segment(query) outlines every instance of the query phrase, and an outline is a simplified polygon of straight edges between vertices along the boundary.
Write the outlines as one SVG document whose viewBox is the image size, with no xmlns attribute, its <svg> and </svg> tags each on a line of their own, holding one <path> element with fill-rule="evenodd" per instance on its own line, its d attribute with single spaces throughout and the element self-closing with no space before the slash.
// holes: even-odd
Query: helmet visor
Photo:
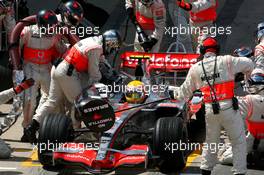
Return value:
<svg viewBox="0 0 264 175">
<path fill-rule="evenodd" d="M 264 85 L 264 75 L 262 74 L 254 74 L 254 76 L 253 74 L 249 80 L 249 85 Z"/>
<path fill-rule="evenodd" d="M 153 0 L 141 0 L 142 4 L 147 5 L 148 5 L 152 4 Z"/>
<path fill-rule="evenodd" d="M 253 51 L 251 49 L 247 48 L 242 48 L 244 49 L 239 49 L 235 50 L 234 54 L 238 56 L 239 57 L 249 57 L 253 56 Z"/>
<path fill-rule="evenodd" d="M 134 87 L 128 86 L 126 90 L 126 94 L 125 95 L 128 101 L 132 103 L 136 103 L 142 101 L 143 98 L 144 100 L 144 97 L 143 86 L 136 86 Z"/>
</svg>

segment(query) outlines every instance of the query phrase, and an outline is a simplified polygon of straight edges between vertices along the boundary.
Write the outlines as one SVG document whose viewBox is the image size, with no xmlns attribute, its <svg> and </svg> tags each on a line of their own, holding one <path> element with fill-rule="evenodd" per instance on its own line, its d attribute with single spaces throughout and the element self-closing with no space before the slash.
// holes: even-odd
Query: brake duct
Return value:
<svg viewBox="0 0 264 175">
<path fill-rule="evenodd" d="M 25 27 L 31 25 L 36 24 L 36 15 L 31 15 L 33 16 L 29 16 L 18 22 L 13 30 L 9 39 L 10 46 L 9 47 L 9 54 L 13 67 L 14 70 L 21 70 L 22 68 L 21 62 L 20 60 L 21 56 L 20 54 L 19 43 L 20 35 L 24 28 Z M 64 35 L 68 40 L 71 45 L 72 46 L 80 40 L 78 36 L 69 32 L 63 32 Z M 67 30 L 67 27 L 65 27 L 65 30 Z"/>
</svg>

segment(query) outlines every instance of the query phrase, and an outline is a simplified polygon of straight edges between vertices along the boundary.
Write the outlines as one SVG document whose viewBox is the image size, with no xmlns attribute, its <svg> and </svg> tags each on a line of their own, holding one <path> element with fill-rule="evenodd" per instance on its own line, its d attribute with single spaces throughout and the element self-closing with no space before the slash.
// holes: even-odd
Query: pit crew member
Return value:
<svg viewBox="0 0 264 175">
<path fill-rule="evenodd" d="M 259 68 L 264 69 L 264 28 L 260 29 L 257 33 L 257 41 L 258 45 L 255 48 L 254 56 L 255 58 L 256 67 Z"/>
<path fill-rule="evenodd" d="M 15 27 L 16 23 L 14 16 L 13 0 L 1 0 L 0 3 L 0 34 L 0 51 L 7 51 L 8 47 L 7 44 L 8 40 L 7 38 L 5 39 L 1 38 L 3 37 L 4 30 L 5 30 L 7 35 L 5 35 L 9 38 L 13 28 Z"/>
<path fill-rule="evenodd" d="M 143 52 L 147 50 L 151 52 L 159 52 L 165 28 L 166 22 L 166 12 L 164 4 L 162 0 L 126 0 L 126 4 L 125 5 L 127 13 L 133 23 L 138 23 L 142 28 L 147 35 L 149 40 L 146 43 L 136 44 L 142 42 L 138 33 L 136 33 L 135 40 L 134 51 L 138 51 Z"/>
<path fill-rule="evenodd" d="M 41 117 L 49 113 L 54 112 L 55 106 L 60 104 L 65 96 L 70 103 L 73 103 L 76 97 L 81 93 L 82 89 L 91 85 L 94 83 L 99 82 L 101 78 L 101 74 L 99 70 L 99 60 L 103 57 L 113 52 L 118 50 L 121 45 L 121 37 L 116 30 L 107 30 L 103 35 L 94 37 L 89 37 L 78 42 L 63 56 L 63 60 L 57 65 L 53 67 L 51 74 L 51 82 L 49 94 L 48 99 L 40 108 L 36 110 L 36 114 L 34 115 L 32 124 L 30 126 L 30 132 L 32 140 L 33 141 L 35 137 L 35 134 L 38 129 Z M 88 72 L 88 82 L 85 87 L 81 84 L 80 73 Z"/>
<path fill-rule="evenodd" d="M 245 57 L 234 57 L 230 55 L 220 56 L 218 54 L 219 50 L 219 46 L 215 38 L 207 37 L 203 42 L 199 52 L 203 55 L 203 59 L 192 66 L 189 71 L 185 81 L 181 86 L 173 91 L 172 96 L 176 99 L 189 101 L 187 100 L 192 96 L 194 91 L 199 89 L 203 92 L 206 112 L 206 141 L 207 145 L 219 143 L 220 133 L 222 127 L 226 130 L 230 138 L 230 141 L 233 147 L 234 161 L 234 165 L 232 170 L 234 174 L 246 174 L 247 169 L 246 156 L 246 140 L 244 124 L 238 109 L 238 105 L 237 100 L 234 96 L 234 88 L 235 84 L 234 81 L 236 73 L 242 72 L 248 78 L 254 67 L 254 63 L 249 59 Z M 202 175 L 210 175 L 217 162 L 217 153 L 211 147 L 207 149 L 203 149 L 201 167 Z"/>
<path fill-rule="evenodd" d="M 34 80 L 32 79 L 27 79 L 29 80 L 25 80 L 24 82 L 17 86 L 13 88 L 11 88 L 7 90 L 0 92 L 0 104 L 6 103 L 8 101 L 16 95 L 29 88 L 34 84 Z M 6 143 L 0 138 L 0 159 L 8 159 L 10 156 L 12 151 Z M 5 125 L 4 121 L 2 122 L 0 122 L 0 128 L 2 131 L 2 126 Z"/>
<path fill-rule="evenodd" d="M 254 69 L 252 73 L 250 80 L 246 88 L 249 93 L 250 94 L 239 98 L 239 101 L 240 111 L 246 126 L 246 122 L 250 122 L 263 123 L 264 121 L 263 117 L 264 113 L 264 108 L 263 110 L 264 102 L 264 70 L 260 69 Z M 227 147 L 227 148 L 223 153 L 221 156 L 220 162 L 223 164 L 232 164 L 233 156 L 232 151 L 232 147 Z M 247 152 L 248 154 L 252 152 L 255 138 L 254 137 L 249 131 L 247 134 Z M 256 149 L 257 150 L 258 149 L 258 145 L 257 144 Z"/>
<path fill-rule="evenodd" d="M 216 21 L 217 17 L 216 8 L 217 10 L 217 0 L 191 0 L 190 3 L 186 2 L 183 0 L 176 0 L 179 7 L 185 10 L 190 12 L 190 18 L 189 23 L 191 28 L 199 28 L 199 33 L 193 33 L 193 38 L 195 45 L 194 44 L 194 49 L 196 49 L 196 52 L 199 53 L 199 48 L 205 38 L 212 36 L 209 31 L 210 31 L 210 28 L 214 26 L 214 22 Z"/>
<path fill-rule="evenodd" d="M 29 141 L 27 136 L 26 131 L 30 124 L 36 107 L 37 102 L 36 99 L 38 94 L 38 90 L 40 87 L 42 96 L 39 105 L 43 104 L 47 99 L 48 95 L 51 77 L 50 76 L 50 72 L 52 65 L 52 61 L 54 61 L 61 56 L 66 51 L 67 47 L 61 39 L 62 36 L 59 34 L 50 34 L 46 31 L 45 33 L 41 33 L 41 31 L 45 31 L 44 28 L 46 29 L 54 27 L 59 23 L 54 12 L 50 10 L 40 10 L 37 15 L 37 24 L 29 26 L 24 28 L 21 34 L 20 42 L 20 46 L 22 55 L 21 56 L 23 60 L 23 69 L 24 73 L 27 78 L 33 78 L 35 81 L 35 85 L 31 88 L 25 92 L 24 104 L 23 109 L 24 120 L 22 124 L 24 130 L 24 134 L 21 139 L 21 141 L 25 142 Z"/>
</svg>

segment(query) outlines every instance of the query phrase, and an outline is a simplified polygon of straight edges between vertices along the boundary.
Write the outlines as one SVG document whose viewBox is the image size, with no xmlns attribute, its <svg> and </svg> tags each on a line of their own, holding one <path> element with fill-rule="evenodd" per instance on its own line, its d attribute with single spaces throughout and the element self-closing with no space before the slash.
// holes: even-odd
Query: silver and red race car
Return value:
<svg viewBox="0 0 264 175">
<path fill-rule="evenodd" d="M 204 123 L 204 114 L 202 110 L 196 113 L 196 120 L 191 120 L 187 104 L 182 101 L 171 100 L 167 90 L 160 92 L 150 92 L 142 104 L 131 104 L 126 101 L 123 92 L 107 92 L 107 94 L 102 94 L 102 87 L 106 87 L 100 84 L 96 84 L 83 91 L 83 92 L 76 100 L 75 104 L 76 112 L 75 119 L 82 121 L 85 127 L 80 129 L 73 129 L 71 118 L 61 114 L 52 114 L 45 117 L 39 131 L 38 153 L 40 162 L 47 167 L 51 166 L 64 165 L 77 166 L 91 173 L 96 174 L 108 173 L 122 167 L 130 168 L 135 167 L 139 167 L 144 170 L 159 171 L 166 174 L 181 171 L 185 166 L 187 157 L 193 150 L 181 150 L 179 146 L 182 144 L 187 144 L 191 142 L 197 142 L 196 137 L 198 133 L 203 133 Z M 131 76 L 126 73 L 121 72 L 122 81 L 118 83 L 125 85 L 128 80 L 141 79 L 145 84 L 158 85 L 169 85 L 176 80 L 174 76 L 178 73 L 186 72 L 195 61 L 199 55 L 193 54 L 176 54 L 148 53 L 126 52 L 121 56 L 122 60 L 122 68 L 132 68 L 135 72 L 135 76 Z"/>
</svg>

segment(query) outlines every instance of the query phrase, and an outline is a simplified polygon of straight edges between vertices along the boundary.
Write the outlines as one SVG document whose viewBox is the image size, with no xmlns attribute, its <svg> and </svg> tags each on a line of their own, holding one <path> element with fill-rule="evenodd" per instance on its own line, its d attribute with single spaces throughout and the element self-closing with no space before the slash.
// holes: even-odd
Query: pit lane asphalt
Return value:
<svg viewBox="0 0 264 175">
<path fill-rule="evenodd" d="M 7 160 L 0 160 L 0 175 L 17 175 L 21 174 L 30 175 L 55 175 L 60 174 L 57 172 L 44 170 L 38 160 L 37 156 L 37 152 L 31 144 L 25 143 L 20 143 L 20 138 L 22 135 L 22 128 L 21 126 L 22 118 L 20 117 L 16 124 L 9 130 L 1 136 L 9 145 L 13 150 L 12 157 Z M 185 175 L 196 175 L 200 174 L 199 172 L 199 168 L 201 160 L 200 153 L 202 153 L 198 150 L 192 153 L 188 158 L 186 169 L 180 174 Z M 162 175 L 161 173 L 153 172 L 142 172 L 142 170 L 136 169 L 122 169 L 110 174 L 127 175 Z M 213 175 L 231 175 L 231 166 L 217 165 L 214 171 Z M 263 171 L 250 169 L 248 173 L 250 175 L 263 175 Z M 85 174 L 86 172 L 81 171 L 77 170 L 73 170 L 75 174 Z M 2 105 L 0 109 L 2 111 L 8 110 L 8 106 Z M 72 170 L 64 170 L 63 174 L 73 174 Z"/>
<path fill-rule="evenodd" d="M 232 35 L 220 38 L 220 42 L 222 46 L 221 52 L 225 53 L 229 53 L 234 49 L 241 45 L 254 46 L 253 33 L 257 24 L 263 20 L 264 13 L 263 9 L 264 5 L 264 0 L 252 0 L 248 1 L 244 0 L 224 0 L 220 2 L 218 11 L 219 15 L 218 25 L 229 26 L 227 25 L 232 25 Z M 1 136 L 13 149 L 12 158 L 8 160 L 0 160 L 0 175 L 17 175 L 21 174 L 32 175 L 44 174 L 49 175 L 57 174 L 59 173 L 44 170 L 37 160 L 37 156 L 35 151 L 32 151 L 33 147 L 29 144 L 19 142 L 20 138 L 22 135 L 21 119 L 20 117 L 16 124 L 7 132 Z M 107 6 L 106 10 L 111 14 L 111 19 L 117 19 L 115 24 L 124 23 L 124 15 L 119 14 L 124 12 L 120 8 L 123 2 L 118 3 L 118 0 L 111 0 L 116 6 L 107 5 L 110 3 L 103 0 L 92 0 L 91 3 L 96 3 L 99 7 L 103 7 Z M 200 154 L 195 153 L 189 156 L 187 167 L 183 175 L 199 175 L 199 168 L 201 159 Z M 213 175 L 231 175 L 230 171 L 231 167 L 229 166 L 217 165 L 214 171 Z M 35 9 L 43 8 L 54 4 L 52 0 L 40 1 L 36 1 L 30 0 L 36 8 Z M 117 173 L 122 175 L 137 174 L 136 170 L 123 170 Z M 264 171 L 258 170 L 249 170 L 249 175 L 262 175 Z M 167 36 L 163 42 L 163 51 L 165 51 L 168 46 L 167 42 L 171 40 Z M 4 112 L 9 107 L 1 105 L 0 110 Z M 159 173 L 152 173 L 141 173 L 147 175 L 162 175 Z M 128 41 L 133 41 L 133 35 L 128 35 Z M 169 23 L 172 23 L 173 19 L 168 18 Z M 164 2 L 171 1 L 172 0 L 165 0 Z M 105 28 L 112 25 L 108 24 Z M 31 4 L 29 8 L 33 7 Z"/>
</svg>

